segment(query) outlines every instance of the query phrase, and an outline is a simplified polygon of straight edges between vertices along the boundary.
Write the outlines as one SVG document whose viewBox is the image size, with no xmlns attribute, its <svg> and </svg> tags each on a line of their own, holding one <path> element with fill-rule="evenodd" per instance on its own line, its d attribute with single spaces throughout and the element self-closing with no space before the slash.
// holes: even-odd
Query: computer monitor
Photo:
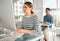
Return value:
<svg viewBox="0 0 60 41">
<path fill-rule="evenodd" d="M 12 31 L 15 30 L 15 26 L 16 28 L 15 24 L 14 19 L 13 6 L 13 1 L 11 0 L 0 0 L 0 28 L 4 28 L 8 29 Z"/>
</svg>

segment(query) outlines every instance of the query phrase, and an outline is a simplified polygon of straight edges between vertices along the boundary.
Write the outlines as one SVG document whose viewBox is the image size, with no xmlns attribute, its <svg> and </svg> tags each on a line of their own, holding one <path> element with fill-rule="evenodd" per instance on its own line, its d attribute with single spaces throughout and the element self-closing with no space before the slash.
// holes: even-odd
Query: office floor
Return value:
<svg viewBox="0 0 60 41">
<path fill-rule="evenodd" d="M 56 38 L 55 36 L 53 41 L 60 41 L 60 36 L 56 36 Z M 50 41 L 50 40 L 49 39 L 49 41 Z"/>
<path fill-rule="evenodd" d="M 54 40 L 55 41 L 60 41 L 60 36 L 56 36 Z"/>
</svg>

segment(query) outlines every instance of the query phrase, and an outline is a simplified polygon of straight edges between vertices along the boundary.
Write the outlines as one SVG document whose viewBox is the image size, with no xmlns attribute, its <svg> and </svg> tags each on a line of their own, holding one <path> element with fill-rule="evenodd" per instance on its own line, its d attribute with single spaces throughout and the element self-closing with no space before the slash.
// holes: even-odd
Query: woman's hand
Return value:
<svg viewBox="0 0 60 41">
<path fill-rule="evenodd" d="M 22 29 L 18 28 L 16 28 L 15 32 L 18 33 L 22 33 Z"/>
<path fill-rule="evenodd" d="M 24 29 L 16 28 L 15 32 L 18 33 L 33 33 L 33 31 L 32 30 L 28 30 Z"/>
<path fill-rule="evenodd" d="M 27 30 L 23 29 L 23 32 L 26 33 L 33 33 L 33 31 L 31 30 Z"/>
</svg>

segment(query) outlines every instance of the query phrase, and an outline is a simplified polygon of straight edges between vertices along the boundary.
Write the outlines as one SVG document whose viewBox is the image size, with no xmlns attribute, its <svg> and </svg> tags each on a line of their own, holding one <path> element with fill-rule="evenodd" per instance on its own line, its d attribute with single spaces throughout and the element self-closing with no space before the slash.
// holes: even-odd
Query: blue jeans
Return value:
<svg viewBox="0 0 60 41">
<path fill-rule="evenodd" d="M 21 37 L 16 39 L 15 41 L 25 41 L 33 39 L 37 37 L 38 36 L 27 34 L 25 34 Z M 39 41 L 41 40 L 36 40 Z"/>
</svg>

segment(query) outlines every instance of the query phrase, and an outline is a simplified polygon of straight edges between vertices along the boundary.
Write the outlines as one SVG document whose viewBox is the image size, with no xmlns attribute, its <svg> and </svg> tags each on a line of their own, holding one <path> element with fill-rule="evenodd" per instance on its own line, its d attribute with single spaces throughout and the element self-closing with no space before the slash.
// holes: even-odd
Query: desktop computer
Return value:
<svg viewBox="0 0 60 41">
<path fill-rule="evenodd" d="M 14 18 L 13 5 L 13 1 L 11 0 L 0 0 L 0 28 L 4 28 L 9 30 L 14 31 L 16 27 L 15 25 Z"/>
</svg>

